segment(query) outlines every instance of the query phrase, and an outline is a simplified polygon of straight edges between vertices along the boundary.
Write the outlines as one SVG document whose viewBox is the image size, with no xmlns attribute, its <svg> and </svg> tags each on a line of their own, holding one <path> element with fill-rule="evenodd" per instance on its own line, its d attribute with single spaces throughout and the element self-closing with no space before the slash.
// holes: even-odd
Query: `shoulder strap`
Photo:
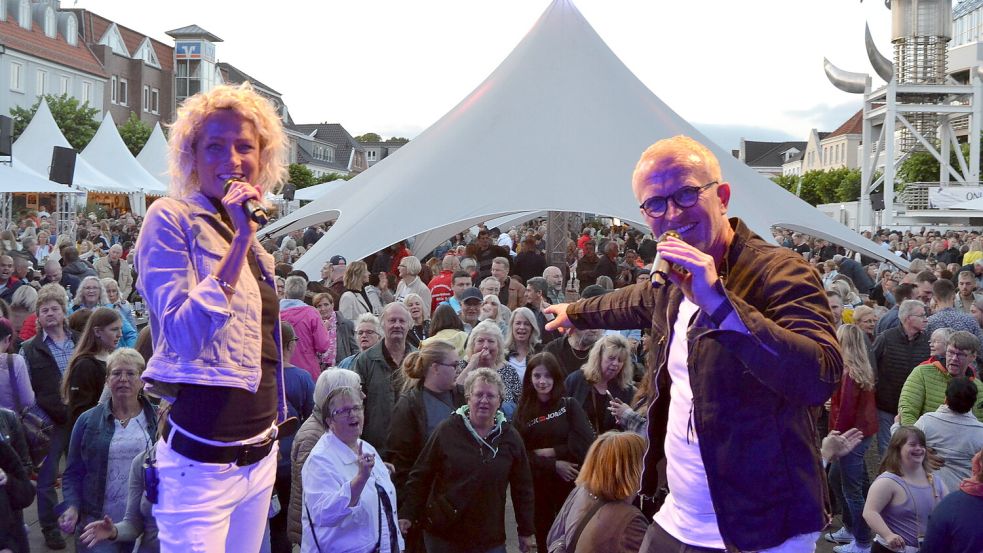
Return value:
<svg viewBox="0 0 983 553">
<path fill-rule="evenodd" d="M 606 503 L 599 499 L 595 501 L 595 505 L 589 510 L 579 524 L 574 534 L 570 543 L 567 548 L 567 553 L 575 553 L 580 537 L 587 525 L 597 513 Z"/>
<path fill-rule="evenodd" d="M 15 410 L 19 415 L 23 407 L 21 399 L 19 396 L 19 386 L 16 374 L 16 372 L 12 363 L 12 355 L 7 352 L 5 360 L 8 372 L 8 376 L 12 391 L 13 400 L 15 404 Z"/>
<path fill-rule="evenodd" d="M 304 507 L 307 512 L 308 516 L 310 530 L 316 546 L 318 553 L 322 553 L 322 552 L 317 535 L 316 536 L 315 526 L 313 522 L 313 519 L 310 513 L 309 508 L 306 502 L 304 502 Z"/>
</svg>

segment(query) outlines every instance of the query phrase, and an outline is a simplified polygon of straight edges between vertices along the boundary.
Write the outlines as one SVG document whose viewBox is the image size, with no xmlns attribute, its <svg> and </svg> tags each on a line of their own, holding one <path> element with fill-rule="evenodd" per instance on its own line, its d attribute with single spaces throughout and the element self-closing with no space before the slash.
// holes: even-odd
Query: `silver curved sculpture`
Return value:
<svg viewBox="0 0 983 553">
<path fill-rule="evenodd" d="M 864 94 L 868 77 L 867 73 L 858 73 L 845 71 L 835 66 L 826 58 L 824 58 L 824 69 L 827 76 L 831 83 L 837 88 L 845 92 L 856 94 Z"/>
<path fill-rule="evenodd" d="M 893 69 L 893 63 L 879 52 L 874 42 L 869 28 L 869 24 L 865 24 L 865 41 L 867 54 L 870 62 L 875 71 L 884 81 L 889 82 L 892 80 L 894 72 Z"/>
</svg>

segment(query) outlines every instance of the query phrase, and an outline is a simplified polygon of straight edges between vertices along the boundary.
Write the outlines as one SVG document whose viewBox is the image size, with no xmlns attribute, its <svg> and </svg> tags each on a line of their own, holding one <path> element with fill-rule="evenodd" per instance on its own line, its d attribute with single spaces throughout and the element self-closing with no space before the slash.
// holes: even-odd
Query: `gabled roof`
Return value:
<svg viewBox="0 0 983 553">
<path fill-rule="evenodd" d="M 254 88 L 260 89 L 269 94 L 279 97 L 283 95 L 271 87 L 263 83 L 234 66 L 226 62 L 220 62 L 216 64 L 226 82 L 231 83 L 240 83 L 248 81 L 252 84 Z"/>
<path fill-rule="evenodd" d="M 954 7 L 952 15 L 954 19 L 958 18 L 983 6 L 983 0 L 962 0 L 959 4 Z"/>
<path fill-rule="evenodd" d="M 21 27 L 15 17 L 8 16 L 6 21 L 0 21 L 0 42 L 6 49 L 13 50 L 97 76 L 104 79 L 109 77 L 99 61 L 82 40 L 77 41 L 77 45 L 73 46 L 67 43 L 64 36 L 59 32 L 55 38 L 47 38 L 32 17 L 32 29 L 28 30 Z"/>
<path fill-rule="evenodd" d="M 297 143 L 298 163 L 313 165 L 336 171 L 342 171 L 347 172 L 348 168 L 344 165 L 337 162 L 338 157 L 336 152 L 335 160 L 337 161 L 333 162 L 315 158 L 301 143 Z"/>
<path fill-rule="evenodd" d="M 863 129 L 863 109 L 860 109 L 846 121 L 835 130 L 820 139 L 831 138 L 842 135 L 847 135 L 851 134 L 856 135 L 862 135 Z"/>
<path fill-rule="evenodd" d="M 323 123 L 321 124 L 297 124 L 293 126 L 296 130 L 325 141 L 332 143 L 336 145 L 336 153 L 335 157 L 336 161 L 341 163 L 345 166 L 346 170 L 351 170 L 349 166 L 353 151 L 364 151 L 363 146 L 354 139 L 341 124 L 336 124 Z"/>
<path fill-rule="evenodd" d="M 66 10 L 75 13 L 79 21 L 79 30 L 83 41 L 89 44 L 98 42 L 109 27 L 115 23 L 118 31 L 130 53 L 135 56 L 144 41 L 149 40 L 153 48 L 162 71 L 173 71 L 173 46 L 161 42 L 118 23 L 110 20 L 86 9 L 72 9 Z"/>
<path fill-rule="evenodd" d="M 294 264 L 294 268 L 312 273 L 334 254 L 357 260 L 398 241 L 416 236 L 412 250 L 420 257 L 457 232 L 504 215 L 547 210 L 595 213 L 618 218 L 633 225 L 645 226 L 630 188 L 630 175 L 640 153 L 657 140 L 684 133 L 705 144 L 718 157 L 724 177 L 735 184 L 728 214 L 740 217 L 757 233 L 768 241 L 774 225 L 835 242 L 879 260 L 891 255 L 891 263 L 906 263 L 816 209 L 732 157 L 668 107 L 624 66 L 569 0 L 554 0 L 509 56 L 472 93 L 412 141 L 356 177 L 328 190 L 318 199 L 259 231 L 261 236 L 273 236 L 336 218 L 334 226 Z M 584 140 L 584 138 L 618 136 L 617 140 Z M 508 178 L 502 178 L 503 162 L 509 166 Z"/>
<path fill-rule="evenodd" d="M 804 158 L 805 149 L 804 147 L 801 151 L 796 154 L 792 156 L 785 162 L 783 163 L 789 163 L 793 162 L 800 161 Z"/>
<path fill-rule="evenodd" d="M 800 153 L 805 150 L 807 142 L 801 141 L 767 142 L 753 141 L 744 140 L 745 154 L 745 163 L 751 167 L 779 167 L 786 162 L 782 154 L 793 148 L 797 149 Z"/>
<path fill-rule="evenodd" d="M 168 31 L 164 33 L 176 39 L 183 38 L 203 38 L 211 42 L 223 42 L 222 39 L 195 24 Z"/>
</svg>

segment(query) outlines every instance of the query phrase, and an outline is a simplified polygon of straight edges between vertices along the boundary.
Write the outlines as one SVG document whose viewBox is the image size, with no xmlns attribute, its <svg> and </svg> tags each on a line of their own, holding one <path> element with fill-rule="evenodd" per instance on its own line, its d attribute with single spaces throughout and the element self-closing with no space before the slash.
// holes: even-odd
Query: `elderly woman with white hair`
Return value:
<svg viewBox="0 0 983 553">
<path fill-rule="evenodd" d="M 120 244 L 113 244 L 108 251 L 108 255 L 101 257 L 92 264 L 98 276 L 101 279 L 111 278 L 118 283 L 121 295 L 124 299 L 129 298 L 133 288 L 133 276 L 131 267 L 128 261 L 122 258 L 123 249 Z"/>
<path fill-rule="evenodd" d="M 108 301 L 122 316 L 126 320 L 136 329 L 137 325 L 132 305 L 121 295 L 119 285 L 117 281 L 111 278 L 102 278 L 101 281 L 106 291 Z"/>
<path fill-rule="evenodd" d="M 411 318 L 411 327 L 407 334 L 407 341 L 414 347 L 419 348 L 422 341 L 427 339 L 430 335 L 430 325 L 431 327 L 430 315 L 427 308 L 427 304 L 421 296 L 414 292 L 410 292 L 402 301 L 409 311 Z"/>
<path fill-rule="evenodd" d="M 403 301 L 407 298 L 409 294 L 414 293 L 418 295 L 422 298 L 424 306 L 425 318 L 430 319 L 431 292 L 425 283 L 420 279 L 419 275 L 422 270 L 422 265 L 418 258 L 414 256 L 408 256 L 401 259 L 397 268 L 399 272 L 399 282 L 396 288 L 395 295 L 395 301 Z"/>
<path fill-rule="evenodd" d="M 505 339 L 495 322 L 488 320 L 478 323 L 470 333 L 464 354 L 467 364 L 457 378 L 457 384 L 463 384 L 470 373 L 479 368 L 484 367 L 494 369 L 504 383 L 504 393 L 501 400 L 501 408 L 507 418 L 511 420 L 517 406 L 522 387 L 521 381 L 516 370 L 506 362 Z"/>
<path fill-rule="evenodd" d="M 361 380 L 358 374 L 350 370 L 330 367 L 321 373 L 315 384 L 314 397 L 314 409 L 312 415 L 305 420 L 296 435 L 290 452 L 283 452 L 290 455 L 292 476 L 290 500 L 288 508 L 288 536 L 292 544 L 301 544 L 303 530 L 301 523 L 301 516 L 303 501 L 302 469 L 313 448 L 323 434 L 328 431 L 321 408 L 330 392 L 336 388 L 345 387 L 360 389 Z"/>
<path fill-rule="evenodd" d="M 479 321 L 489 320 L 496 323 L 503 335 L 507 335 L 509 315 L 509 309 L 502 304 L 500 299 L 497 294 L 485 294 L 482 300 L 479 316 Z"/>
<path fill-rule="evenodd" d="M 94 276 L 88 276 L 81 281 L 72 304 L 67 314 L 71 314 L 82 309 L 94 309 L 98 307 L 106 307 L 114 309 L 120 314 L 123 321 L 122 336 L 119 343 L 119 347 L 132 347 L 136 344 L 137 332 L 135 326 L 125 315 L 122 309 L 110 302 L 107 291 L 100 279 Z"/>
</svg>

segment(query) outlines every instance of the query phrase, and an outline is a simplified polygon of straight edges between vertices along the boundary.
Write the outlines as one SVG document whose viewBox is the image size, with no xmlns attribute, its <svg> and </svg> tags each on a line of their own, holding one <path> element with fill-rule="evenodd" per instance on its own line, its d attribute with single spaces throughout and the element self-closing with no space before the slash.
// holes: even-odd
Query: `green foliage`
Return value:
<svg viewBox="0 0 983 553">
<path fill-rule="evenodd" d="M 316 178 L 315 183 L 319 184 L 327 182 L 331 182 L 337 180 L 349 180 L 355 176 L 353 175 L 342 175 L 338 173 L 329 173 Z"/>
<path fill-rule="evenodd" d="M 794 194 L 795 195 L 799 180 L 799 177 L 794 175 L 781 175 L 770 178 L 774 183 L 786 190 Z"/>
<path fill-rule="evenodd" d="M 804 173 L 801 177 L 801 182 L 799 196 L 802 200 L 814 206 L 823 203 L 820 191 L 820 184 L 822 171 L 811 171 Z"/>
<path fill-rule="evenodd" d="M 402 137 L 391 137 L 385 142 L 394 142 L 402 144 L 406 144 L 410 141 L 408 138 Z"/>
<path fill-rule="evenodd" d="M 908 156 L 898 169 L 896 173 L 896 180 L 903 183 L 924 182 L 937 182 L 939 179 L 939 164 L 933 155 L 926 151 L 917 151 Z"/>
<path fill-rule="evenodd" d="M 297 189 L 302 189 L 314 185 L 316 182 L 313 174 L 309 168 L 301 164 L 291 163 L 288 168 L 288 181 L 296 186 Z"/>
<path fill-rule="evenodd" d="M 382 142 L 381 136 L 376 133 L 370 132 L 353 138 L 358 142 L 362 143 L 371 142 Z"/>
<path fill-rule="evenodd" d="M 53 117 L 62 133 L 73 148 L 80 151 L 88 144 L 98 129 L 99 124 L 94 118 L 99 114 L 100 110 L 86 104 L 81 106 L 77 99 L 66 94 L 59 95 L 44 95 L 51 110 Z M 10 114 L 14 121 L 13 140 L 17 139 L 37 112 L 41 98 L 29 109 L 18 107 L 10 108 Z"/>
<path fill-rule="evenodd" d="M 859 169 L 838 168 L 826 171 L 817 170 L 807 172 L 800 177 L 802 183 L 800 197 L 805 201 L 813 205 L 851 201 L 859 199 L 861 174 Z M 783 183 L 778 183 L 794 193 L 798 181 Z"/>
<path fill-rule="evenodd" d="M 118 127 L 120 135 L 130 152 L 135 156 L 139 154 L 149 138 L 152 132 L 152 128 L 142 121 L 140 119 L 135 112 L 131 112 L 129 119 Z"/>
</svg>

